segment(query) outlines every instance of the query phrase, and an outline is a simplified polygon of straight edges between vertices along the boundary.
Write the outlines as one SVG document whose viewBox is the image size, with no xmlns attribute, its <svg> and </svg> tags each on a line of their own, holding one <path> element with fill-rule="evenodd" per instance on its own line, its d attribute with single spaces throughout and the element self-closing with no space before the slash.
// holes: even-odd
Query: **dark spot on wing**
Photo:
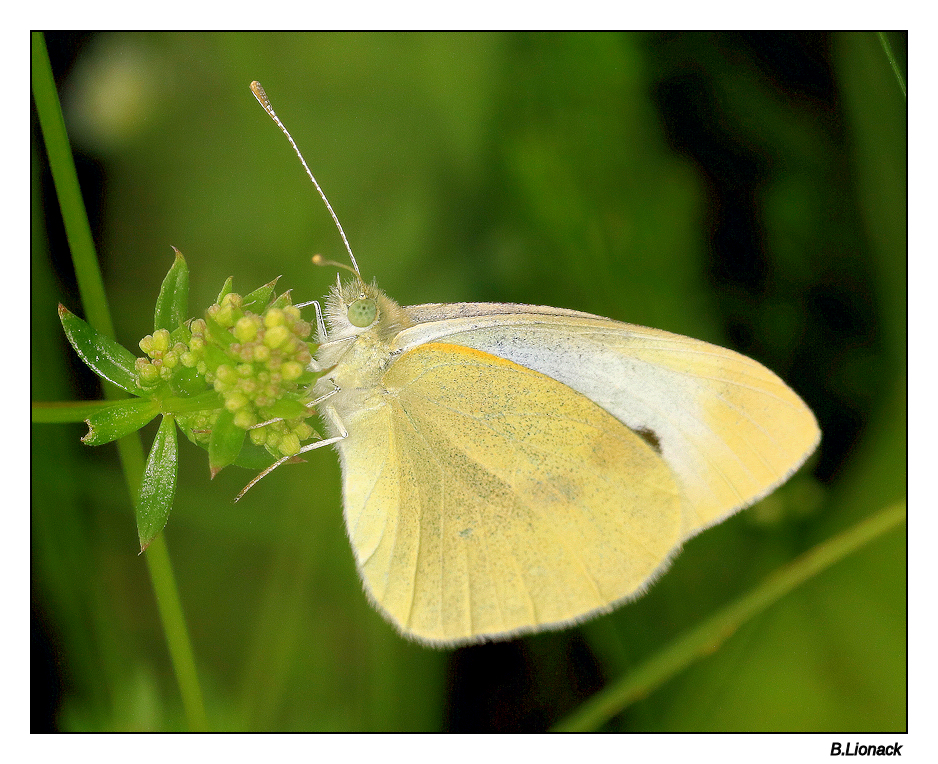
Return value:
<svg viewBox="0 0 938 764">
<path fill-rule="evenodd" d="M 657 453 L 661 455 L 661 450 L 660 439 L 654 431 L 646 428 L 642 428 L 634 431 L 640 437 Z"/>
</svg>

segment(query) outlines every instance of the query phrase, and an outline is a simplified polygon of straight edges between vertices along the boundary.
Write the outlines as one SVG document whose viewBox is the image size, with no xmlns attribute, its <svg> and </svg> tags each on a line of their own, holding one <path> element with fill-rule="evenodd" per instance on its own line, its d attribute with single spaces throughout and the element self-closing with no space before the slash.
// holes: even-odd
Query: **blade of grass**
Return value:
<svg viewBox="0 0 938 764">
<path fill-rule="evenodd" d="M 97 331 L 114 338 L 113 325 L 82 198 L 44 38 L 41 32 L 32 32 L 31 59 L 33 96 L 68 239 L 87 320 Z M 206 730 L 207 722 L 190 641 L 164 539 L 160 537 L 150 545 L 146 558 L 188 724 L 191 730 Z M 135 497 L 144 473 L 143 450 L 139 433 L 118 440 L 118 448 L 130 496 Z M 106 398 L 126 397 L 109 386 L 104 386 Z"/>
<path fill-rule="evenodd" d="M 903 96 L 907 98 L 907 92 L 905 80 L 886 34 L 878 31 L 877 36 L 893 71 L 902 92 Z"/>
<path fill-rule="evenodd" d="M 886 508 L 838 535 L 819 544 L 768 577 L 757 587 L 728 605 L 679 638 L 629 674 L 607 686 L 554 726 L 553 731 L 594 731 L 634 701 L 647 695 L 700 657 L 712 653 L 742 625 L 801 584 L 897 526 L 906 518 L 905 503 Z"/>
<path fill-rule="evenodd" d="M 71 150 L 43 35 L 33 31 L 31 51 L 32 87 L 34 100 L 59 204 L 88 323 L 101 333 L 113 338 L 115 334 L 89 224 L 78 181 Z"/>
</svg>

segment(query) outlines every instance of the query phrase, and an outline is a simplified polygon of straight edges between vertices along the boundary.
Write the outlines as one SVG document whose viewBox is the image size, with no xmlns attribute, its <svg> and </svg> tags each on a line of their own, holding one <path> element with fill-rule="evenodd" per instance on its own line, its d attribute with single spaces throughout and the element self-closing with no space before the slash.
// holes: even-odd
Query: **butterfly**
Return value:
<svg viewBox="0 0 938 764">
<path fill-rule="evenodd" d="M 686 540 L 764 497 L 788 479 L 818 446 L 820 431 L 812 411 L 780 378 L 753 359 L 699 340 L 566 309 L 503 303 L 432 304 L 404 307 L 362 279 L 340 223 L 259 84 L 251 84 L 256 97 L 287 136 L 325 202 L 348 248 L 354 277 L 333 287 L 319 322 L 319 348 L 313 367 L 322 373 L 312 390 L 329 436 L 303 449 L 335 445 L 341 462 L 345 523 L 364 590 L 378 611 L 404 635 L 431 646 L 450 646 L 499 639 L 576 624 L 641 595 L 669 564 Z"/>
</svg>

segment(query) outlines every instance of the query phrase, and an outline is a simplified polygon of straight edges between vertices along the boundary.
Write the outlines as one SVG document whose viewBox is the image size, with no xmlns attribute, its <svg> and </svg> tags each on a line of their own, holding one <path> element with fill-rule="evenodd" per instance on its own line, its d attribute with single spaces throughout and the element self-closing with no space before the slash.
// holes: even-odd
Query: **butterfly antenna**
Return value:
<svg viewBox="0 0 938 764">
<path fill-rule="evenodd" d="M 337 216 L 319 184 L 310 170 L 296 143 L 285 126 L 276 114 L 265 91 L 259 82 L 253 81 L 250 86 L 255 97 L 260 104 L 285 135 L 289 141 L 326 206 L 339 232 L 348 252 L 356 276 L 361 279 L 358 267 L 345 233 Z"/>
<path fill-rule="evenodd" d="M 350 271 L 360 279 L 360 275 L 356 270 L 345 264 L 323 258 L 321 254 L 315 254 L 312 258 L 312 263 L 317 266 L 325 266 L 334 267 Z"/>
</svg>

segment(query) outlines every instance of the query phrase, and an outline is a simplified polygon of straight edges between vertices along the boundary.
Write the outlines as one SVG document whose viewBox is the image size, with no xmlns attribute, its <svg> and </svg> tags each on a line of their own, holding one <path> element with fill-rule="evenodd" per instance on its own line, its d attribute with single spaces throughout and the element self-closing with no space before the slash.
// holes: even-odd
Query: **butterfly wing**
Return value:
<svg viewBox="0 0 938 764">
<path fill-rule="evenodd" d="M 812 412 L 788 386 L 761 364 L 741 354 L 687 337 L 563 309 L 499 304 L 420 305 L 406 309 L 415 325 L 399 334 L 395 344 L 401 352 L 425 342 L 446 342 L 484 351 L 547 375 L 587 397 L 654 446 L 672 470 L 690 506 L 683 537 L 688 538 L 765 496 L 789 477 L 815 449 L 821 435 Z"/>
<path fill-rule="evenodd" d="M 349 436 L 338 444 L 342 463 L 347 527 L 365 588 L 378 607 L 402 631 L 428 643 L 451 644 L 564 625 L 636 595 L 666 566 L 686 527 L 684 497 L 671 472 L 653 447 L 598 405 L 552 378 L 508 360 L 462 346 L 430 343 L 417 346 L 397 357 L 381 378 L 381 389 L 342 414 Z"/>
</svg>

